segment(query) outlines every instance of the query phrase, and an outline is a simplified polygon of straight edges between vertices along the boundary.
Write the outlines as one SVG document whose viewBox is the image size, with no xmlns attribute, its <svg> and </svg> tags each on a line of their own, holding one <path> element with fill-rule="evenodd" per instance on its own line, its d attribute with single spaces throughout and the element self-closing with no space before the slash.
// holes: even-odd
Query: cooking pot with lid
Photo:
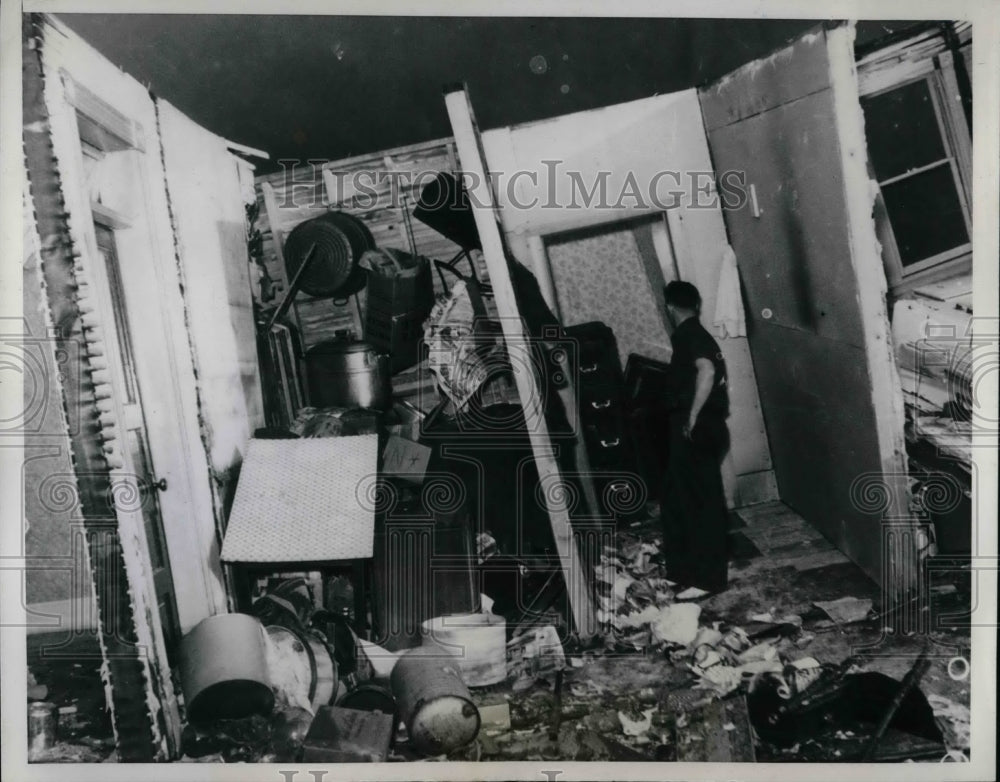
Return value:
<svg viewBox="0 0 1000 782">
<path fill-rule="evenodd" d="M 370 343 L 343 337 L 321 342 L 308 349 L 305 355 L 307 379 L 311 405 L 318 407 L 364 408 L 387 409 L 391 402 L 391 386 L 390 359 L 387 354 L 379 353 Z"/>
</svg>

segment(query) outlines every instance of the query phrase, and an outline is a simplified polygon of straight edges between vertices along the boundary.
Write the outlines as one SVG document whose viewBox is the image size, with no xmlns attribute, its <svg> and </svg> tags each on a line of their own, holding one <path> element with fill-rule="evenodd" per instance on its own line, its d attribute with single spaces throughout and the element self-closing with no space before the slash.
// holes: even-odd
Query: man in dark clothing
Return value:
<svg viewBox="0 0 1000 782">
<path fill-rule="evenodd" d="M 715 592 L 725 589 L 727 582 L 727 538 L 728 514 L 719 465 L 730 445 L 726 421 L 729 411 L 726 365 L 717 342 L 699 322 L 701 299 L 696 287 L 688 282 L 673 281 L 664 288 L 667 315 L 673 329 L 672 338 L 673 354 L 670 362 L 673 396 L 670 418 L 670 451 L 661 500 L 661 516 L 664 537 L 663 546 L 669 578 L 681 584 Z"/>
</svg>

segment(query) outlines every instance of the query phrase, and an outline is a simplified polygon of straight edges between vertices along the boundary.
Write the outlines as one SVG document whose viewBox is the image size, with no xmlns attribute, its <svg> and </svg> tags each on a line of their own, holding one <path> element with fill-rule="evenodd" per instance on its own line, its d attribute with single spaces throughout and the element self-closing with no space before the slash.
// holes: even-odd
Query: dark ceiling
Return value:
<svg viewBox="0 0 1000 782">
<path fill-rule="evenodd" d="M 273 162 L 258 166 L 262 172 L 275 167 L 277 159 L 334 159 L 451 135 L 440 88 L 446 84 L 465 80 L 482 128 L 514 124 L 678 90 L 708 82 L 750 60 L 765 55 L 817 23 L 811 20 L 764 20 L 628 18 L 516 18 L 95 14 L 60 14 L 62 20 L 116 64 L 204 126 L 225 137 L 270 152 Z M 871 39 L 908 23 L 862 22 L 858 41 Z"/>
</svg>

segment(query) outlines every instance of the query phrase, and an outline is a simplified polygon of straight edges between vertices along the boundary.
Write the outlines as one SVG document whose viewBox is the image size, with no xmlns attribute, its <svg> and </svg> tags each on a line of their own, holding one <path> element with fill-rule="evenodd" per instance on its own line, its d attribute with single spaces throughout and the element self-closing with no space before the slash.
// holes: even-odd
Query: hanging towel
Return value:
<svg viewBox="0 0 1000 782">
<path fill-rule="evenodd" d="M 736 256 L 730 245 L 726 244 L 723 251 L 716 302 L 716 310 L 713 323 L 719 338 L 745 337 L 747 333 L 745 315 L 741 294 Z"/>
</svg>

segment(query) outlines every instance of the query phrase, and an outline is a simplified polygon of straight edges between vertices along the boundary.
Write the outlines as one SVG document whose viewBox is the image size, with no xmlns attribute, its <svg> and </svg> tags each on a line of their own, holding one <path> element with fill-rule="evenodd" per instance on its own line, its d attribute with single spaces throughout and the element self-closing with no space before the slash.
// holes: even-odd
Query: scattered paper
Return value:
<svg viewBox="0 0 1000 782">
<path fill-rule="evenodd" d="M 627 615 L 618 619 L 617 626 L 623 628 L 634 628 L 649 624 L 658 620 L 665 609 L 653 605 L 649 605 L 641 611 Z"/>
<path fill-rule="evenodd" d="M 723 696 L 738 689 L 742 681 L 742 673 L 739 669 L 720 664 L 711 667 L 701 672 L 699 681 L 695 688 L 713 690 Z"/>
<path fill-rule="evenodd" d="M 745 650 L 738 655 L 739 661 L 744 663 L 748 662 L 774 660 L 777 655 L 777 649 L 772 643 L 760 643 Z"/>
<path fill-rule="evenodd" d="M 615 579 L 613 592 L 616 603 L 619 604 L 624 603 L 630 587 L 635 583 L 635 579 L 625 574 L 619 574 Z"/>
<path fill-rule="evenodd" d="M 694 587 L 689 587 L 676 595 L 676 599 L 681 600 L 690 600 L 699 598 L 709 594 L 709 591 Z"/>
<path fill-rule="evenodd" d="M 700 606 L 689 603 L 668 605 L 660 609 L 658 618 L 651 624 L 652 635 L 657 640 L 686 646 L 694 640 L 698 632 L 698 621 L 701 611 Z"/>
<path fill-rule="evenodd" d="M 844 597 L 834 601 L 814 602 L 814 605 L 822 610 L 835 622 L 839 624 L 847 624 L 860 621 L 866 618 L 872 608 L 873 603 L 871 599 L 863 599 L 852 597 Z"/>
<path fill-rule="evenodd" d="M 713 627 L 700 627 L 696 636 L 692 644 L 695 649 L 705 644 L 710 647 L 715 647 L 721 642 L 723 635 L 721 632 Z"/>
<path fill-rule="evenodd" d="M 640 736 L 649 731 L 653 714 L 658 710 L 654 707 L 642 711 L 642 716 L 640 720 L 633 719 L 622 711 L 618 711 L 618 717 L 622 727 L 623 733 L 627 736 Z"/>
</svg>

